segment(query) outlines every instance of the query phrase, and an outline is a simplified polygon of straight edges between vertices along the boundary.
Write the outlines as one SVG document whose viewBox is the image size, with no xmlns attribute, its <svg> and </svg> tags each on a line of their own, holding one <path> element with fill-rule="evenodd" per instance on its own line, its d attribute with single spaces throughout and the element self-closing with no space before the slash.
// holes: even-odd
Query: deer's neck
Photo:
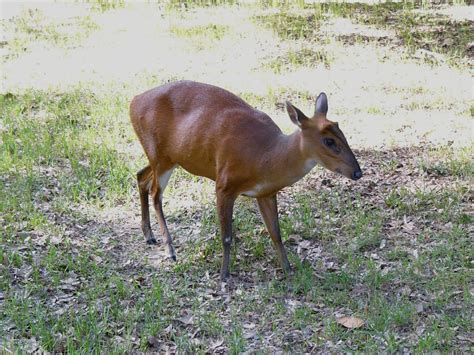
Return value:
<svg viewBox="0 0 474 355">
<path fill-rule="evenodd" d="M 316 165 L 316 161 L 305 156 L 303 152 L 301 132 L 297 131 L 288 136 L 283 134 L 279 135 L 270 145 L 271 148 L 265 152 L 261 159 L 259 178 L 250 189 L 243 192 L 245 196 L 257 197 L 275 193 L 281 189 L 294 183 L 299 180 L 311 170 Z"/>
<path fill-rule="evenodd" d="M 298 130 L 289 135 L 281 135 L 279 138 L 279 144 L 277 144 L 274 158 L 276 170 L 274 173 L 276 180 L 285 186 L 290 185 L 304 177 L 316 164 L 316 160 L 312 159 L 304 154 L 302 143 L 301 131 Z"/>
</svg>

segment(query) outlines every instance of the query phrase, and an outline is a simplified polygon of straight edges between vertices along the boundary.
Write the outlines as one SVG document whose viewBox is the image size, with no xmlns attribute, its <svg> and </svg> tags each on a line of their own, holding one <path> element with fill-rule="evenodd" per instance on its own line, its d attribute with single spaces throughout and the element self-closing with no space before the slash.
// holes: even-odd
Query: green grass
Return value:
<svg viewBox="0 0 474 355">
<path fill-rule="evenodd" d="M 317 35 L 319 27 L 324 19 L 318 14 L 314 14 L 307 16 L 298 15 L 284 11 L 278 12 L 280 13 L 269 15 L 260 15 L 255 17 L 255 21 L 274 31 L 284 40 L 295 40 L 299 39 L 314 40 Z"/>
<path fill-rule="evenodd" d="M 119 9 L 125 7 L 125 1 L 123 0 L 87 0 L 85 1 L 91 4 L 92 4 L 92 9 L 101 12 L 105 12 L 111 10 Z"/>
<path fill-rule="evenodd" d="M 327 68 L 330 68 L 331 63 L 333 60 L 329 54 L 322 50 L 301 49 L 296 51 L 290 50 L 284 55 L 271 60 L 264 66 L 272 69 L 275 73 L 279 74 L 300 67 L 316 67 L 321 65 Z"/>
<path fill-rule="evenodd" d="M 99 26 L 88 16 L 72 17 L 65 20 L 53 22 L 48 18 L 44 14 L 40 9 L 30 9 L 24 11 L 11 19 L 3 23 L 6 32 L 10 33 L 5 44 L 8 51 L 7 56 L 16 57 L 27 51 L 31 51 L 34 43 L 37 47 L 38 43 L 50 48 L 52 45 L 58 48 L 76 47 L 81 45 L 81 42 L 88 38 L 91 33 L 99 29 Z"/>
<path fill-rule="evenodd" d="M 117 115 L 125 116 L 126 102 L 119 102 L 110 106 L 112 98 L 100 100 L 93 94 L 81 88 L 65 93 L 31 91 L 18 95 L 7 94 L 0 97 L 2 104 L 1 116 L 3 123 L 1 161 L 0 169 L 3 173 L 10 172 L 11 178 L 7 179 L 4 184 L 12 185 L 12 190 L 24 189 L 33 198 L 42 198 L 47 200 L 48 196 L 37 196 L 41 184 L 49 184 L 50 189 L 49 194 L 65 193 L 73 202 L 84 201 L 103 203 L 103 198 L 112 201 L 116 198 L 126 197 L 130 190 L 132 168 L 126 164 L 114 147 L 117 138 L 121 135 L 122 125 L 112 125 L 108 118 Z M 109 135 L 101 135 L 96 132 L 109 131 Z M 17 204 L 23 201 L 12 200 Z"/>
<path fill-rule="evenodd" d="M 474 165 L 473 161 L 474 153 L 474 145 L 469 146 L 461 149 L 454 150 L 448 147 L 444 147 L 433 149 L 424 157 L 419 162 L 420 168 L 429 175 L 436 176 L 455 176 L 468 178 L 472 178 L 474 175 Z"/>
<path fill-rule="evenodd" d="M 228 6 L 235 5 L 239 2 L 236 0 L 183 0 L 185 1 L 177 0 L 172 0 L 167 3 L 167 8 L 171 10 L 193 8 L 213 7 L 216 6 Z"/>
<path fill-rule="evenodd" d="M 396 3 L 388 2 L 373 5 L 359 4 L 344 4 L 340 16 L 347 17 L 364 24 L 374 25 L 378 27 L 394 29 L 398 37 L 408 49 L 412 53 L 419 49 L 423 49 L 439 53 L 446 54 L 451 64 L 458 65 L 468 57 L 467 46 L 473 35 L 472 25 L 467 21 L 453 21 L 446 16 L 427 13 L 417 13 L 412 10 L 419 7 L 415 3 L 409 2 Z M 449 36 L 444 35 L 448 32 Z"/>
<path fill-rule="evenodd" d="M 322 23 L 333 17 L 345 17 L 362 24 L 371 25 L 381 28 L 393 29 L 397 37 L 408 50 L 411 55 L 421 49 L 446 55 L 449 63 L 454 66 L 463 65 L 469 57 L 468 46 L 473 36 L 473 27 L 469 20 L 457 21 L 451 20 L 448 16 L 429 13 L 415 13 L 413 9 L 424 7 L 412 2 L 387 2 L 375 4 L 351 3 L 331 3 L 305 5 L 306 12 L 289 10 L 285 5 L 276 14 L 259 15 L 254 18 L 256 22 L 272 30 L 283 40 L 304 40 L 317 43 L 321 41 L 321 34 L 319 30 Z M 372 39 L 355 34 L 345 39 L 350 43 L 360 43 Z M 437 57 L 428 55 L 423 58 L 433 64 L 439 64 Z"/>
<path fill-rule="evenodd" d="M 230 27 L 225 25 L 211 24 L 206 25 L 187 27 L 183 27 L 175 25 L 170 26 L 170 32 L 174 35 L 180 38 L 187 40 L 191 48 L 195 50 L 199 51 L 211 48 L 218 42 L 222 40 L 230 31 Z"/>
<path fill-rule="evenodd" d="M 208 40 L 221 40 L 224 36 L 229 30 L 228 26 L 212 24 L 208 25 L 190 27 L 186 27 L 184 28 L 182 27 L 172 26 L 170 29 L 171 32 L 177 36 L 182 37 L 192 37 L 190 38 L 199 37 L 204 37 Z"/>
<path fill-rule="evenodd" d="M 0 342 L 7 352 L 121 352 L 240 353 L 260 348 L 262 352 L 438 352 L 469 351 L 471 345 L 467 340 L 472 328 L 472 212 L 472 147 L 413 147 L 377 152 L 370 150 L 356 152 L 367 174 L 356 184 L 318 169 L 279 196 L 281 230 L 295 274 L 284 278 L 272 244 L 252 198 L 239 198 L 234 213 L 235 244 L 232 249 L 232 282 L 223 290 L 217 278 L 222 255 L 215 208 L 214 184 L 177 168 L 164 195 L 164 209 L 179 254 L 177 263 L 161 260 L 162 245 L 146 247 L 140 229 L 135 173 L 146 164 L 128 119 L 129 86 L 113 85 L 105 92 L 98 92 L 93 85 L 84 84 L 66 89 L 17 89 L 0 94 Z M 293 14 L 287 2 L 284 16 L 261 19 L 285 38 L 312 41 L 319 25 L 327 16 L 356 16 L 355 8 L 346 14 L 347 5 L 315 6 L 312 19 Z M 279 86 L 259 96 L 248 90 L 239 95 L 258 109 L 274 108 L 287 98 L 306 107 L 315 100 L 312 93 Z M 269 66 L 282 74 L 293 68 L 332 60 L 325 52 L 307 49 L 284 53 Z M 36 41 L 56 41 L 47 21 L 34 12 L 13 21 L 28 43 Z M 208 36 L 217 42 L 231 30 L 227 26 L 206 25 L 197 27 L 171 27 L 177 39 L 198 41 Z M 359 329 L 346 329 L 336 322 L 338 315 L 358 316 L 366 323 Z M 401 10 L 403 5 L 387 5 L 373 8 L 379 18 Z M 429 94 L 431 89 L 416 85 L 409 94 Z M 160 74 L 147 79 L 156 83 L 168 80 Z M 383 107 L 373 106 L 368 113 L 377 114 Z M 153 221 L 153 229 L 158 236 L 158 226 Z"/>
</svg>

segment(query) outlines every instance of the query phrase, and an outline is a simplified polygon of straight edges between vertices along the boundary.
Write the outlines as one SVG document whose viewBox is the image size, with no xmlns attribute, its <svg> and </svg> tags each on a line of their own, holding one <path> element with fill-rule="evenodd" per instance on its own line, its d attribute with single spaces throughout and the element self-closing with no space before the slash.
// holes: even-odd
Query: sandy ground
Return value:
<svg viewBox="0 0 474 355">
<path fill-rule="evenodd" d="M 34 43 L 30 49 L 18 57 L 10 57 L 6 48 L 2 47 L 2 92 L 32 88 L 47 89 L 83 85 L 98 91 L 123 90 L 131 96 L 167 80 L 184 78 L 219 85 L 237 93 L 242 92 L 263 96 L 277 93 L 282 102 L 290 96 L 308 115 L 313 109 L 313 102 L 296 98 L 294 93 L 307 92 L 317 95 L 321 91 L 328 93 L 331 117 L 339 122 L 354 147 L 382 148 L 395 146 L 424 145 L 428 143 L 466 145 L 472 142 L 473 122 L 469 112 L 473 98 L 472 78 L 468 69 L 453 68 L 444 62 L 433 67 L 419 59 L 408 57 L 402 47 L 391 45 L 381 45 L 376 42 L 346 44 L 335 39 L 341 35 L 355 35 L 392 40 L 396 35 L 391 31 L 357 24 L 345 19 L 335 19 L 321 26 L 321 42 L 282 41 L 272 32 L 256 26 L 250 19 L 253 10 L 242 8 L 229 11 L 221 8 L 192 10 L 178 14 L 169 14 L 162 7 L 139 4 L 130 4 L 124 8 L 103 13 L 90 11 L 90 6 L 82 4 L 25 3 L 1 2 L 3 23 L 17 16 L 28 8 L 39 8 L 50 22 L 72 21 L 79 16 L 88 16 L 99 26 L 85 40 L 73 45 L 55 46 L 46 42 Z M 330 68 L 319 65 L 312 68 L 299 67 L 278 75 L 263 65 L 288 50 L 308 48 L 323 48 L 332 58 Z M 231 29 L 221 41 L 196 43 L 193 39 L 175 37 L 170 31 L 170 27 L 190 27 L 209 23 L 228 25 Z M 285 113 L 280 107 L 258 107 L 271 115 L 285 131 L 293 129 Z M 448 10 L 456 19 L 463 13 L 460 7 Z M 7 41 L 15 34 L 5 31 L 2 40 Z"/>
</svg>

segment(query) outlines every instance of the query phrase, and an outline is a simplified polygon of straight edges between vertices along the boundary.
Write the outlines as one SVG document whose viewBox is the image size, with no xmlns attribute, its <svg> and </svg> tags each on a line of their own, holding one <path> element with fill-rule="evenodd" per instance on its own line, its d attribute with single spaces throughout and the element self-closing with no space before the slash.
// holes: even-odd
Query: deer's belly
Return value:
<svg viewBox="0 0 474 355">
<path fill-rule="evenodd" d="M 258 182 L 258 183 L 242 192 L 241 193 L 242 195 L 250 197 L 259 197 L 268 196 L 273 194 L 276 193 L 279 189 L 271 183 L 262 182 Z"/>
</svg>

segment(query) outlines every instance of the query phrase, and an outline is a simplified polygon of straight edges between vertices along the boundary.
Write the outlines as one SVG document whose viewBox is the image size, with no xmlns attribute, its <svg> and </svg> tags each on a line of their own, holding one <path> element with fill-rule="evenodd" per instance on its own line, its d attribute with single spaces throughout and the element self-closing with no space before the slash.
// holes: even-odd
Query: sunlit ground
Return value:
<svg viewBox="0 0 474 355">
<path fill-rule="evenodd" d="M 470 110 L 472 99 L 472 80 L 467 67 L 456 68 L 442 62 L 433 65 L 406 53 L 402 47 L 393 45 L 378 45 L 377 38 L 387 41 L 396 37 L 392 31 L 354 23 L 348 19 L 336 18 L 322 24 L 320 40 L 280 40 L 276 34 L 257 25 L 250 19 L 254 12 L 246 8 L 235 8 L 230 11 L 224 8 L 193 9 L 170 16 L 164 6 L 150 6 L 135 4 L 103 13 L 89 11 L 90 5 L 82 4 L 22 3 L 2 2 L 2 17 L 8 19 L 25 12 L 28 7 L 41 9 L 42 20 L 51 23 L 73 23 L 57 27 L 60 33 L 71 31 L 80 16 L 88 16 L 90 23 L 83 24 L 78 31 L 91 32 L 65 44 L 56 44 L 46 41 L 33 42 L 28 50 L 15 58 L 9 58 L 9 50 L 3 46 L 2 83 L 3 91 L 11 91 L 20 88 L 37 88 L 66 87 L 79 84 L 90 86 L 95 91 L 125 90 L 131 96 L 170 80 L 189 79 L 214 84 L 245 95 L 258 108 L 266 112 L 288 131 L 292 129 L 285 112 L 265 97 L 277 96 L 279 103 L 289 98 L 309 114 L 314 110 L 311 98 L 323 91 L 329 95 L 330 117 L 340 122 L 353 146 L 377 148 L 431 143 L 444 145 L 450 142 L 462 146 L 470 143 L 472 136 L 472 119 Z M 330 63 L 295 67 L 276 74 L 268 64 L 289 50 L 297 51 L 309 48 L 324 51 Z M 336 37 L 343 35 L 364 35 L 376 41 L 356 43 L 348 47 Z M 210 24 L 222 26 L 222 33 L 192 34 L 193 28 Z M 11 25 L 3 36 L 16 36 Z M 449 10 L 456 16 L 473 12 Z"/>
</svg>

